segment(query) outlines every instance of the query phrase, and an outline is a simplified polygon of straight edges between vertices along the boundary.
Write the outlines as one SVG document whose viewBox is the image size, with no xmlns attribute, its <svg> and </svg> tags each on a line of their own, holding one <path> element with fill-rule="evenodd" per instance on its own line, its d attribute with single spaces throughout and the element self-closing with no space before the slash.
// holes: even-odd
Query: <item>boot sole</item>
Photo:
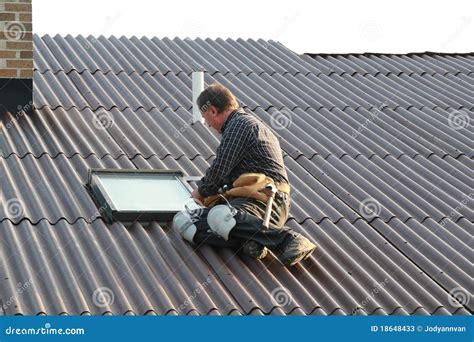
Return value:
<svg viewBox="0 0 474 342">
<path fill-rule="evenodd" d="M 291 267 L 295 265 L 301 261 L 304 260 L 308 259 L 312 253 L 313 253 L 317 246 L 312 247 L 314 248 L 309 249 L 298 254 L 294 257 L 283 262 L 282 262 L 284 266 L 289 267 Z"/>
</svg>

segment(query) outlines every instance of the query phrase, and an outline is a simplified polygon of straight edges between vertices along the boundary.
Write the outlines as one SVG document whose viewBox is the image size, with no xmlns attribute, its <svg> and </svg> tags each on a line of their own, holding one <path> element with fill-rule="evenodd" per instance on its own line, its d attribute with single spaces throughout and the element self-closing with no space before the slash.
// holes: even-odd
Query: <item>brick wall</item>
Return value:
<svg viewBox="0 0 474 342">
<path fill-rule="evenodd" d="M 31 79 L 33 76 L 33 56 L 32 33 L 32 7 L 31 0 L 0 0 L 0 78 L 23 78 Z"/>
</svg>

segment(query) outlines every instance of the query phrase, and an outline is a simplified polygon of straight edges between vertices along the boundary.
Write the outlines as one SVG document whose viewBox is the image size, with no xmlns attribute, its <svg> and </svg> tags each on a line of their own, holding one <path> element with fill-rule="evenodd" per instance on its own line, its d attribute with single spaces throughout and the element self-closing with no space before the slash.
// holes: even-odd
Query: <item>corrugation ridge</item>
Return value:
<svg viewBox="0 0 474 342">
<path fill-rule="evenodd" d="M 25 157 L 31 156 L 36 159 L 39 159 L 44 156 L 48 156 L 52 159 L 56 159 L 58 157 L 62 155 L 67 159 L 71 159 L 76 156 L 78 156 L 84 159 L 88 159 L 89 157 L 94 156 L 101 160 L 107 157 L 111 157 L 113 160 L 117 160 L 123 157 L 128 157 L 124 152 L 114 157 L 114 155 L 110 153 L 106 153 L 102 155 L 99 155 L 93 152 L 83 156 L 80 152 L 75 152 L 71 154 L 67 154 L 63 152 L 59 152 L 53 155 L 48 152 L 42 152 L 37 155 L 32 152 L 28 152 L 22 155 L 17 154 L 16 152 L 13 152 L 8 155 L 0 157 L 1 158 L 7 159 L 14 156 L 21 160 L 27 158 Z"/>
<path fill-rule="evenodd" d="M 135 159 L 133 158 L 141 157 L 145 160 L 150 160 L 150 159 L 155 157 L 159 159 L 159 160 L 163 160 L 169 157 L 173 158 L 175 161 L 179 161 L 181 158 L 185 158 L 191 160 L 189 161 L 193 161 L 196 159 L 200 157 L 204 160 L 208 161 L 216 156 L 212 155 L 208 157 L 207 158 L 200 154 L 194 155 L 196 156 L 191 156 L 191 157 L 184 154 L 182 154 L 178 156 L 177 157 L 170 154 L 166 154 L 166 155 L 160 158 L 159 155 L 155 154 L 145 157 L 145 155 L 138 153 L 133 156 L 134 157 L 129 157 L 130 160 Z"/>
<path fill-rule="evenodd" d="M 325 237 L 321 236 L 321 244 L 328 248 L 332 245 L 335 250 L 327 251 L 328 257 L 334 255 L 334 262 L 341 266 L 344 275 L 349 270 L 354 272 L 350 277 L 345 275 L 344 279 L 351 279 L 360 285 L 362 290 L 361 294 L 365 295 L 367 290 L 371 288 L 367 285 L 372 283 L 380 276 L 379 280 L 384 275 L 393 281 L 396 280 L 392 289 L 388 288 L 381 292 L 386 293 L 390 296 L 375 300 L 371 306 L 382 308 L 391 305 L 399 303 L 405 296 L 404 288 L 402 284 L 404 280 L 409 282 L 412 287 L 422 288 L 418 282 L 413 278 L 414 266 L 405 271 L 401 276 L 393 276 L 393 274 L 384 268 L 388 264 L 396 268 L 405 260 L 404 258 L 395 260 L 392 259 L 393 255 L 399 255 L 395 249 L 390 249 L 391 257 L 388 257 L 384 251 L 384 245 L 379 245 L 380 241 L 385 241 L 387 240 L 377 234 L 371 235 L 372 227 L 366 223 L 361 227 L 356 228 L 351 225 L 337 226 L 338 229 L 333 231 L 329 226 L 319 227 Z M 365 268 L 358 263 L 365 259 L 370 262 Z M 376 258 L 376 255 L 383 256 L 384 260 L 379 262 Z M 343 261 L 348 259 L 352 261 L 350 265 L 345 265 Z M 347 250 L 353 246 L 357 246 L 352 252 Z M 373 248 L 362 247 L 368 243 Z M 363 243 L 358 239 L 364 239 Z M 331 244 L 326 246 L 326 242 Z M 362 227 L 363 231 L 359 232 Z M 351 230 L 353 233 L 349 234 Z"/>
<path fill-rule="evenodd" d="M 125 110 L 125 109 L 129 108 L 135 111 L 141 108 L 145 109 L 147 111 L 154 109 L 163 109 L 157 106 L 151 106 L 150 108 L 146 108 L 140 105 L 138 108 L 128 105 L 122 106 L 124 105 L 119 105 L 115 104 L 110 106 L 103 106 L 106 104 L 102 104 L 96 107 L 98 108 L 103 108 L 109 110 L 115 107 L 121 110 Z M 77 106 L 78 105 L 68 106 L 62 107 L 69 109 L 73 107 L 79 108 L 82 110 L 88 107 L 94 110 L 95 106 L 91 107 L 89 103 L 89 105 Z M 427 108 L 434 109 L 439 106 L 439 104 L 435 104 L 431 106 L 422 105 L 415 107 L 421 109 L 426 107 Z M 309 107 L 308 106 L 302 107 L 296 104 L 291 108 L 301 108 L 306 111 Z M 342 109 L 344 111 L 347 107 L 355 109 L 356 106 L 344 105 Z M 397 108 L 399 107 L 408 110 L 413 105 L 406 106 L 402 106 L 398 105 Z M 259 107 L 269 109 L 257 104 L 249 108 L 255 109 Z M 334 108 L 341 108 L 342 106 L 335 105 L 334 107 L 328 108 L 330 111 Z M 173 108 L 166 104 L 164 108 L 168 108 L 176 110 L 177 108 Z M 280 105 L 275 107 L 280 109 L 284 107 L 281 103 Z M 51 108 L 57 108 L 62 105 L 56 106 L 51 106 Z M 190 109 L 190 106 L 182 107 L 183 108 Z M 42 108 L 46 105 L 43 105 L 38 108 Z M 172 80 L 167 80 L 173 84 Z M 264 79 L 263 82 L 268 83 Z M 361 106 L 357 106 L 358 109 Z M 181 107 L 179 104 L 178 108 Z M 147 73 L 145 71 L 143 74 Z M 228 74 L 224 74 L 224 76 Z"/>
<path fill-rule="evenodd" d="M 449 216 L 443 215 L 438 218 L 434 217 L 427 212 L 423 215 L 425 216 L 420 216 L 420 219 L 408 213 L 405 218 L 401 217 L 395 213 L 391 215 L 384 218 L 379 215 L 375 215 L 369 222 L 373 221 L 377 218 L 381 220 L 386 223 L 388 223 L 395 218 L 399 219 L 402 223 L 406 223 L 408 220 L 413 219 L 422 224 L 426 219 L 431 219 L 438 223 L 439 223 L 446 219 L 449 219 Z M 466 217 L 459 212 L 459 217 L 455 219 L 450 219 L 456 223 L 461 219 Z M 338 198 L 346 204 L 350 208 L 354 210 L 351 206 L 344 202 L 343 198 L 338 196 Z M 321 220 L 317 221 L 312 219 L 314 222 L 319 223 L 325 218 L 324 216 Z M 356 222 L 360 218 L 357 218 L 353 220 L 350 222 L 352 223 Z M 301 221 L 297 221 L 300 223 L 304 222 L 309 218 L 306 218 Z M 302 164 L 301 166 L 312 175 L 312 173 L 306 169 Z M 399 206 L 399 202 L 393 202 L 398 206 Z M 400 195 L 405 198 L 402 193 Z M 425 207 L 417 207 L 421 209 Z M 438 211 L 440 209 L 434 208 Z M 326 187 L 328 186 L 322 184 Z M 356 186 L 358 185 L 354 183 Z"/>
<path fill-rule="evenodd" d="M 439 260 L 440 262 L 439 256 L 437 259 L 438 263 L 433 261 L 423 254 L 419 255 L 412 256 L 416 253 L 408 254 L 407 248 L 420 252 L 422 251 L 418 251 L 418 247 L 411 244 L 406 247 L 407 242 L 406 235 L 398 233 L 397 227 L 393 227 L 389 225 L 385 226 L 390 230 L 387 230 L 380 226 L 379 227 L 371 226 L 400 253 L 412 264 L 416 266 L 420 270 L 431 279 L 431 281 L 445 293 L 446 293 L 446 287 L 452 288 L 455 284 L 459 285 L 459 282 L 456 282 L 451 278 L 452 274 L 448 275 L 448 279 L 436 279 L 436 277 L 432 269 L 440 267 Z M 444 255 L 440 253 L 442 262 L 448 258 Z M 420 236 L 421 239 L 426 243 L 426 240 Z M 450 263 L 447 263 L 443 266 L 445 267 Z M 446 294 L 446 301 L 448 298 L 448 294 Z M 431 265 L 426 265 L 428 261 Z M 432 245 L 426 244 L 430 247 Z"/>
<path fill-rule="evenodd" d="M 93 167 L 132 167 L 133 163 L 124 156 L 115 160 L 111 157 L 100 159 L 94 155 L 84 158 L 79 156 L 69 159 L 62 155 L 55 159 L 45 155 L 41 158 L 37 159 L 32 156 L 23 159 L 11 157 L 6 168 L 7 177 L 4 181 L 4 195 L 10 198 L 17 198 L 22 209 L 21 215 L 7 215 L 9 220 L 14 223 L 26 219 L 34 225 L 44 219 L 51 223 L 56 223 L 62 218 L 66 219 L 69 223 L 76 222 L 81 216 L 91 222 L 99 215 L 96 211 L 96 206 L 84 187 L 88 168 Z"/>
<path fill-rule="evenodd" d="M 135 113 L 142 110 L 148 113 L 157 110 L 163 112 L 167 109 L 176 112 L 180 109 L 185 109 L 183 110 L 189 111 L 191 107 L 189 108 L 181 106 L 174 108 L 167 106 L 161 108 L 153 106 L 149 110 L 141 106 L 134 110 L 131 106 L 126 106 L 123 108 L 119 108 L 118 106 L 114 105 L 109 108 L 99 106 L 95 109 L 89 106 L 80 107 L 76 106 L 66 107 L 59 105 L 55 107 L 46 104 L 39 107 L 35 107 L 35 109 L 40 110 L 46 108 L 53 110 L 57 110 L 58 108 L 62 108 L 63 110 L 68 111 L 74 108 L 81 112 L 88 109 L 95 113 L 97 110 L 102 109 L 109 111 L 116 109 L 122 112 L 128 109 Z M 279 110 L 286 108 L 286 106 L 276 107 L 272 105 L 265 107 L 258 105 L 251 107 L 244 105 L 243 107 L 255 112 L 259 108 L 267 112 L 273 107 Z M 361 106 L 355 107 L 346 106 L 343 108 L 333 107 L 330 109 L 326 107 L 322 107 L 317 110 L 325 109 L 331 112 L 336 109 L 344 111 L 348 108 L 355 111 Z M 438 155 L 443 158 L 449 155 L 455 159 L 457 159 L 461 156 L 470 156 L 460 151 L 457 156 L 452 155 L 447 152 L 441 155 L 433 151 L 431 152 Z M 295 111 L 296 109 L 300 109 L 306 112 L 310 109 L 314 109 L 310 107 L 304 108 L 296 106 L 290 110 Z M 428 108 L 432 110 L 437 108 L 438 106 L 431 108 L 424 106 L 416 109 Z M 396 108 L 401 108 L 409 111 L 410 106 L 406 108 L 399 106 Z M 310 159 L 319 154 L 315 152 Z M 387 153 L 384 158 L 391 154 Z M 377 155 L 375 152 L 371 155 Z M 339 158 L 343 156 L 343 155 L 337 157 Z"/>
<path fill-rule="evenodd" d="M 40 218 L 40 219 L 36 221 L 32 221 L 31 219 L 27 217 L 23 217 L 22 219 L 15 223 L 12 219 L 8 218 L 4 218 L 0 220 L 0 224 L 1 223 L 8 221 L 14 226 L 16 226 L 20 225 L 25 222 L 29 222 L 32 226 L 37 226 L 43 222 L 43 221 L 46 222 L 51 225 L 56 225 L 64 221 L 71 225 L 77 224 L 77 223 L 82 221 L 88 224 L 92 224 L 97 221 L 102 221 L 105 223 L 104 219 L 101 217 L 96 217 L 95 219 L 91 220 L 88 221 L 86 218 L 82 217 L 77 217 L 75 220 L 71 221 L 67 218 L 63 217 L 58 218 L 56 221 L 52 221 L 52 222 L 47 218 Z"/>
<path fill-rule="evenodd" d="M 277 305 L 272 307 L 267 311 L 260 307 L 256 306 L 252 308 L 246 312 L 246 315 L 250 315 L 253 312 L 258 310 L 260 311 L 265 315 L 272 315 L 273 312 L 277 310 L 285 311 L 283 307 Z M 295 311 L 298 310 L 304 311 L 305 315 L 312 315 L 316 310 L 320 310 L 324 311 L 325 310 L 321 306 L 317 306 L 308 311 L 304 310 L 304 308 L 300 306 L 296 305 L 289 310 L 283 313 L 287 316 L 290 315 Z M 339 310 L 343 311 L 345 314 L 345 312 L 342 308 L 338 307 L 337 307 L 325 314 L 328 316 L 332 315 L 335 312 Z"/>
<path fill-rule="evenodd" d="M 412 155 L 405 153 L 401 153 L 399 156 L 388 153 L 382 157 L 383 156 L 378 156 L 383 160 L 390 156 L 398 160 L 402 157 L 408 157 L 414 160 L 415 160 L 416 157 L 421 156 L 427 159 L 432 155 L 436 155 L 443 159 L 449 156 L 456 160 L 462 157 L 462 156 L 469 157 L 463 153 L 460 154 L 456 157 L 453 156 L 446 153 L 442 156 L 440 156 L 434 152 L 433 152 L 426 156 L 425 156 L 419 153 Z M 330 156 L 340 159 L 346 155 L 354 159 L 363 154 L 361 153 L 356 154 L 355 156 L 351 156 L 350 154 L 346 153 L 345 153 L 340 156 L 339 156 L 335 154 L 331 153 L 327 156 L 323 158 L 326 159 Z M 315 157 L 319 155 L 317 152 L 313 154 L 311 158 L 307 156 L 301 155 L 293 159 L 296 161 L 301 157 L 305 157 L 309 160 L 311 160 Z M 373 153 L 366 159 L 371 159 L 371 157 L 376 156 L 379 154 Z"/>
<path fill-rule="evenodd" d="M 314 75 L 317 77 L 321 74 L 328 76 L 334 75 L 341 76 L 348 73 L 350 76 L 359 75 L 365 78 L 368 76 L 375 76 L 379 75 L 388 76 L 393 73 L 399 78 L 403 73 L 411 77 L 411 75 L 422 76 L 426 74 L 432 77 L 436 75 L 446 76 L 451 75 L 456 76 L 460 74 L 463 75 L 470 76 L 473 72 L 462 71 L 434 72 L 428 73 L 425 71 L 421 72 L 411 71 L 400 71 L 396 73 L 393 71 L 381 72 L 383 71 L 372 72 L 366 71 L 362 72 L 358 71 L 348 72 L 350 71 L 336 72 L 335 71 L 329 72 L 320 71 L 319 73 L 311 71 L 298 71 L 294 73 L 284 70 L 268 70 L 256 71 L 252 70 L 248 71 L 239 70 L 235 71 L 229 70 L 205 70 L 205 72 L 213 75 L 217 73 L 221 73 L 225 75 L 231 73 L 236 75 L 241 74 L 249 75 L 253 73 L 260 75 L 263 73 L 267 73 L 271 75 L 276 74 L 283 75 L 288 74 L 295 76 L 300 73 L 305 76 Z M 64 68 L 56 70 L 52 68 L 40 69 L 35 66 L 34 71 L 42 75 L 43 75 L 49 72 L 55 75 L 63 72 L 67 75 L 73 72 L 80 74 L 87 72 L 94 74 L 99 72 L 105 75 L 112 73 L 116 75 L 123 73 L 130 75 L 134 73 L 141 75 L 145 73 L 149 73 L 153 75 L 160 73 L 165 75 L 169 73 L 179 74 L 180 73 L 191 75 L 193 71 L 178 70 L 147 70 L 139 71 L 135 70 L 127 71 L 123 69 L 118 71 L 111 70 L 103 70 L 99 68 L 95 69 L 90 69 L 86 68 L 80 69 L 72 68 L 68 70 Z"/>
<path fill-rule="evenodd" d="M 130 160 L 141 157 L 145 160 L 149 160 L 152 158 L 156 157 L 163 161 L 165 158 L 170 157 L 177 161 L 184 157 L 192 161 L 201 156 L 206 161 L 208 161 L 216 156 L 212 155 L 205 157 L 204 155 L 198 154 L 191 156 L 185 155 L 184 153 L 177 156 L 174 156 L 169 153 L 161 157 L 157 154 L 146 155 L 141 153 L 137 153 L 132 156 L 128 156 L 125 152 L 115 156 L 114 154 L 106 153 L 102 155 L 92 152 L 86 155 L 82 155 L 80 152 L 76 152 L 69 154 L 63 152 L 59 152 L 55 154 L 51 154 L 48 152 L 41 152 L 40 154 L 36 154 L 33 152 L 27 152 L 21 155 L 15 152 L 12 152 L 7 155 L 0 157 L 0 158 L 7 159 L 11 157 L 16 157 L 19 159 L 24 159 L 29 156 L 31 156 L 36 159 L 39 159 L 44 156 L 48 156 L 53 159 L 55 159 L 59 156 L 63 155 L 68 159 L 72 159 L 73 157 L 78 156 L 84 159 L 88 159 L 89 157 L 94 156 L 101 160 L 110 157 L 114 160 L 117 160 L 124 156 Z M 420 154 L 411 155 L 403 153 L 398 156 L 388 153 L 384 156 L 380 156 L 373 152 L 368 158 L 369 159 L 374 156 L 377 156 L 383 160 L 390 156 L 398 160 L 402 157 L 408 157 L 414 160 L 418 156 L 424 156 Z M 292 157 L 289 153 L 285 154 L 296 162 L 301 158 L 306 158 L 310 161 L 321 154 L 316 152 L 310 156 L 301 154 L 296 157 Z M 347 153 L 344 153 L 340 155 L 329 153 L 327 156 L 323 157 L 326 161 L 330 156 L 339 159 L 345 156 L 348 156 L 354 159 L 363 154 L 359 153 L 353 156 Z M 443 159 L 449 156 L 456 160 L 467 155 L 461 154 L 455 157 L 446 153 L 441 158 Z M 429 155 L 437 155 L 434 152 Z"/>
</svg>

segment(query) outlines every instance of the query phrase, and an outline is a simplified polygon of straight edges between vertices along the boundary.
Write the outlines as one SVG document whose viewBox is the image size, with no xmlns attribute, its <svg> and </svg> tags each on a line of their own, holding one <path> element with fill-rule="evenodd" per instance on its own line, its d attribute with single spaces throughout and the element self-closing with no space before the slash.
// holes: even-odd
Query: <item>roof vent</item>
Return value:
<svg viewBox="0 0 474 342">
<path fill-rule="evenodd" d="M 201 112 L 197 104 L 197 99 L 200 94 L 204 89 L 204 72 L 202 71 L 192 72 L 192 88 L 193 96 L 192 100 L 193 106 L 193 123 L 198 122 L 203 122 L 203 120 Z"/>
</svg>

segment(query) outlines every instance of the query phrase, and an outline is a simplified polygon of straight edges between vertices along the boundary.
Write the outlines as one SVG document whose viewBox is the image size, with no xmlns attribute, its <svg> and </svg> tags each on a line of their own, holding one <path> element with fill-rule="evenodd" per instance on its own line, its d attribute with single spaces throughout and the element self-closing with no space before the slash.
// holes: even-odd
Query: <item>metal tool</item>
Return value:
<svg viewBox="0 0 474 342">
<path fill-rule="evenodd" d="M 265 193 L 269 196 L 269 198 L 267 202 L 266 209 L 262 226 L 263 226 L 264 229 L 268 229 L 269 225 L 270 218 L 273 207 L 273 202 L 275 197 L 280 196 L 280 195 L 276 186 L 272 184 L 269 184 L 261 191 Z"/>
</svg>

